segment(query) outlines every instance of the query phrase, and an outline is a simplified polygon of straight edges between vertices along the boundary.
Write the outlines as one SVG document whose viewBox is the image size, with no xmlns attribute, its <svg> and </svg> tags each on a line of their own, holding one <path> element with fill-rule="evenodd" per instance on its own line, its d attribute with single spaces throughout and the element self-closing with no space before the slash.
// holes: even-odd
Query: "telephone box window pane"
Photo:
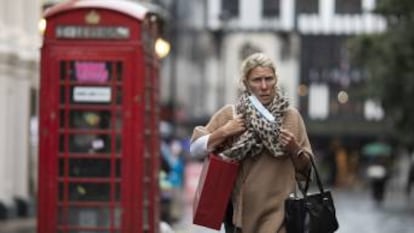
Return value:
<svg viewBox="0 0 414 233">
<path fill-rule="evenodd" d="M 110 177 L 111 173 L 111 161 L 107 159 L 70 159 L 69 162 L 69 176 L 72 177 Z"/>
<path fill-rule="evenodd" d="M 123 69 L 122 64 L 121 62 L 117 62 L 116 65 L 116 71 L 117 79 L 115 80 L 122 81 Z"/>
<path fill-rule="evenodd" d="M 59 177 L 63 177 L 64 175 L 64 171 L 65 171 L 64 167 L 65 163 L 65 159 L 63 158 L 59 158 L 58 163 L 58 171 Z"/>
<path fill-rule="evenodd" d="M 58 199 L 59 201 L 63 201 L 64 199 L 64 184 L 60 182 L 58 185 Z"/>
<path fill-rule="evenodd" d="M 68 225 L 72 226 L 83 227 L 110 227 L 110 209 L 106 207 L 68 207 Z M 78 231 L 81 232 L 86 232 L 84 231 Z M 103 231 L 98 231 L 101 232 Z"/>
<path fill-rule="evenodd" d="M 60 207 L 58 209 L 58 213 L 57 217 L 58 215 L 58 220 L 57 220 L 59 225 L 63 225 L 66 224 L 66 223 L 63 216 L 65 215 L 64 210 L 64 208 Z"/>
<path fill-rule="evenodd" d="M 66 79 L 73 80 L 74 80 L 73 62 L 74 61 L 61 61 L 60 64 L 60 79 L 61 81 L 65 81 Z"/>
<path fill-rule="evenodd" d="M 116 114 L 115 125 L 115 129 L 122 129 L 122 112 L 117 112 Z"/>
<path fill-rule="evenodd" d="M 81 129 L 109 129 L 111 126 L 111 112 L 106 110 L 100 111 L 91 111 L 75 110 L 71 110 L 70 113 L 70 119 L 69 117 L 70 122 L 69 124 L 70 128 Z"/>
<path fill-rule="evenodd" d="M 66 93 L 65 95 L 66 91 L 65 86 L 60 86 L 60 103 L 63 104 L 66 102 Z"/>
<path fill-rule="evenodd" d="M 122 102 L 123 94 L 122 87 L 117 87 L 116 94 L 116 104 L 122 104 L 123 100 Z"/>
<path fill-rule="evenodd" d="M 64 138 L 65 139 L 64 135 L 60 135 L 59 138 L 59 152 L 64 152 L 65 150 L 65 142 Z"/>
<path fill-rule="evenodd" d="M 115 167 L 115 175 L 117 178 L 121 177 L 121 163 L 120 159 L 117 159 L 115 163 L 116 164 Z"/>
<path fill-rule="evenodd" d="M 114 227 L 119 228 L 121 226 L 122 214 L 122 209 L 120 207 L 116 207 L 115 209 L 114 207 Z"/>
<path fill-rule="evenodd" d="M 69 185 L 69 200 L 72 201 L 110 201 L 110 184 L 102 183 L 72 183 L 70 184 Z"/>
<path fill-rule="evenodd" d="M 116 183 L 115 186 L 115 201 L 121 201 L 121 185 L 118 183 Z"/>
<path fill-rule="evenodd" d="M 60 80 L 63 80 L 61 81 L 65 80 L 66 76 L 66 63 L 65 61 L 61 61 L 60 64 Z"/>
<path fill-rule="evenodd" d="M 110 135 L 102 134 L 74 134 L 69 136 L 69 152 L 76 153 L 109 153 L 111 150 L 111 137 Z"/>
<path fill-rule="evenodd" d="M 122 142 L 122 138 L 121 135 L 117 134 L 116 137 L 116 153 L 121 153 Z"/>
<path fill-rule="evenodd" d="M 61 110 L 60 113 L 60 123 L 59 121 L 60 128 L 64 128 L 65 126 L 65 119 L 66 119 L 65 115 L 65 111 L 63 110 Z"/>
</svg>

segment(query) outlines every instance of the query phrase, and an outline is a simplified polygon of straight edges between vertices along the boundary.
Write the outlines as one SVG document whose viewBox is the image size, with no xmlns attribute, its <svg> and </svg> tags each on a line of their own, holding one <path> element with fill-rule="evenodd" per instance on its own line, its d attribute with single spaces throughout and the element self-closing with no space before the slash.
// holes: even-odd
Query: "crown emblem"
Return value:
<svg viewBox="0 0 414 233">
<path fill-rule="evenodd" d="M 90 11 L 90 12 L 85 15 L 85 22 L 88 24 L 98 24 L 100 21 L 100 16 L 97 11 L 93 10 Z"/>
</svg>

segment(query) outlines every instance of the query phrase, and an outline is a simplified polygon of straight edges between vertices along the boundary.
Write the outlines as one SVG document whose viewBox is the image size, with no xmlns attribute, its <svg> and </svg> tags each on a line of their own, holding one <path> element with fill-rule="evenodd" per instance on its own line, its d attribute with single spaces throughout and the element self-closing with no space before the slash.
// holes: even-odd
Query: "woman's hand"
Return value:
<svg viewBox="0 0 414 233">
<path fill-rule="evenodd" d="M 228 137 L 233 136 L 239 134 L 240 134 L 246 130 L 244 120 L 242 117 L 242 115 L 237 115 L 234 119 L 230 120 L 222 127 L 222 131 L 225 132 L 227 138 Z"/>
<path fill-rule="evenodd" d="M 230 120 L 224 125 L 218 129 L 212 132 L 208 140 L 207 147 L 209 151 L 213 151 L 214 149 L 228 138 L 232 136 L 240 134 L 246 130 L 245 124 L 243 119 L 241 115 L 237 115 L 234 119 Z"/>
<path fill-rule="evenodd" d="M 287 152 L 291 154 L 296 154 L 300 149 L 300 147 L 296 140 L 295 136 L 291 132 L 286 129 L 281 128 L 279 138 L 281 144 Z"/>
</svg>

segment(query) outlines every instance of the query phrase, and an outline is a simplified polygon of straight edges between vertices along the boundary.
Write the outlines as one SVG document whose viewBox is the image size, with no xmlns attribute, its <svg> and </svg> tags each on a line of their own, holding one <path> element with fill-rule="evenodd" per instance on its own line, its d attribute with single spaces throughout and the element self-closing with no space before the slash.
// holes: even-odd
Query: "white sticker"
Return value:
<svg viewBox="0 0 414 233">
<path fill-rule="evenodd" d="M 107 103 L 111 101 L 111 91 L 110 87 L 74 87 L 73 94 L 73 101 L 78 102 L 84 102 L 103 103 Z"/>
<path fill-rule="evenodd" d="M 92 148 L 94 149 L 98 149 L 96 150 L 104 148 L 104 141 L 101 139 L 96 139 L 92 141 Z"/>
</svg>

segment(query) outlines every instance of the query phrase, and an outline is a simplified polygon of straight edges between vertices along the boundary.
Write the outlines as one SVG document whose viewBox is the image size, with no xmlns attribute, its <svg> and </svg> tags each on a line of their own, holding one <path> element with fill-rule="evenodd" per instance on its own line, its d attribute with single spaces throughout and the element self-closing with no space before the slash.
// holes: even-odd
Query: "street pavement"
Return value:
<svg viewBox="0 0 414 233">
<path fill-rule="evenodd" d="M 384 202 L 381 206 L 377 206 L 372 200 L 368 191 L 359 188 L 354 190 L 334 190 L 333 193 L 337 216 L 340 226 L 337 233 L 414 233 L 414 194 L 411 198 L 407 198 L 401 190 L 388 191 Z M 173 226 L 176 233 L 217 233 L 217 231 L 211 230 L 191 224 L 191 208 L 187 208 L 187 214 L 183 217 L 182 222 Z M 224 232 L 223 227 L 220 232 Z"/>
<path fill-rule="evenodd" d="M 340 227 L 337 233 L 414 233 L 414 194 L 409 198 L 405 197 L 402 190 L 398 190 L 388 191 L 384 202 L 382 206 L 376 206 L 371 199 L 368 191 L 363 189 L 347 190 L 339 190 L 334 190 L 333 195 L 336 207 Z M 5 221 L 0 221 L 0 233 L 35 233 L 35 225 L 36 221 L 32 218 L 26 219 L 17 219 Z M 173 225 L 174 233 L 216 233 L 219 231 L 209 230 L 209 229 L 191 224 L 191 205 L 187 202 L 185 213 L 179 223 Z"/>
<path fill-rule="evenodd" d="M 341 233 L 354 233 L 358 232 L 365 233 L 414 233 L 414 197 L 407 198 L 402 190 L 394 190 L 388 191 L 384 203 L 380 206 L 376 205 L 372 200 L 369 192 L 348 192 L 350 191 L 342 192 L 339 191 L 334 193 L 335 202 L 337 209 L 337 214 L 340 225 L 340 229 L 336 232 Z"/>
</svg>

